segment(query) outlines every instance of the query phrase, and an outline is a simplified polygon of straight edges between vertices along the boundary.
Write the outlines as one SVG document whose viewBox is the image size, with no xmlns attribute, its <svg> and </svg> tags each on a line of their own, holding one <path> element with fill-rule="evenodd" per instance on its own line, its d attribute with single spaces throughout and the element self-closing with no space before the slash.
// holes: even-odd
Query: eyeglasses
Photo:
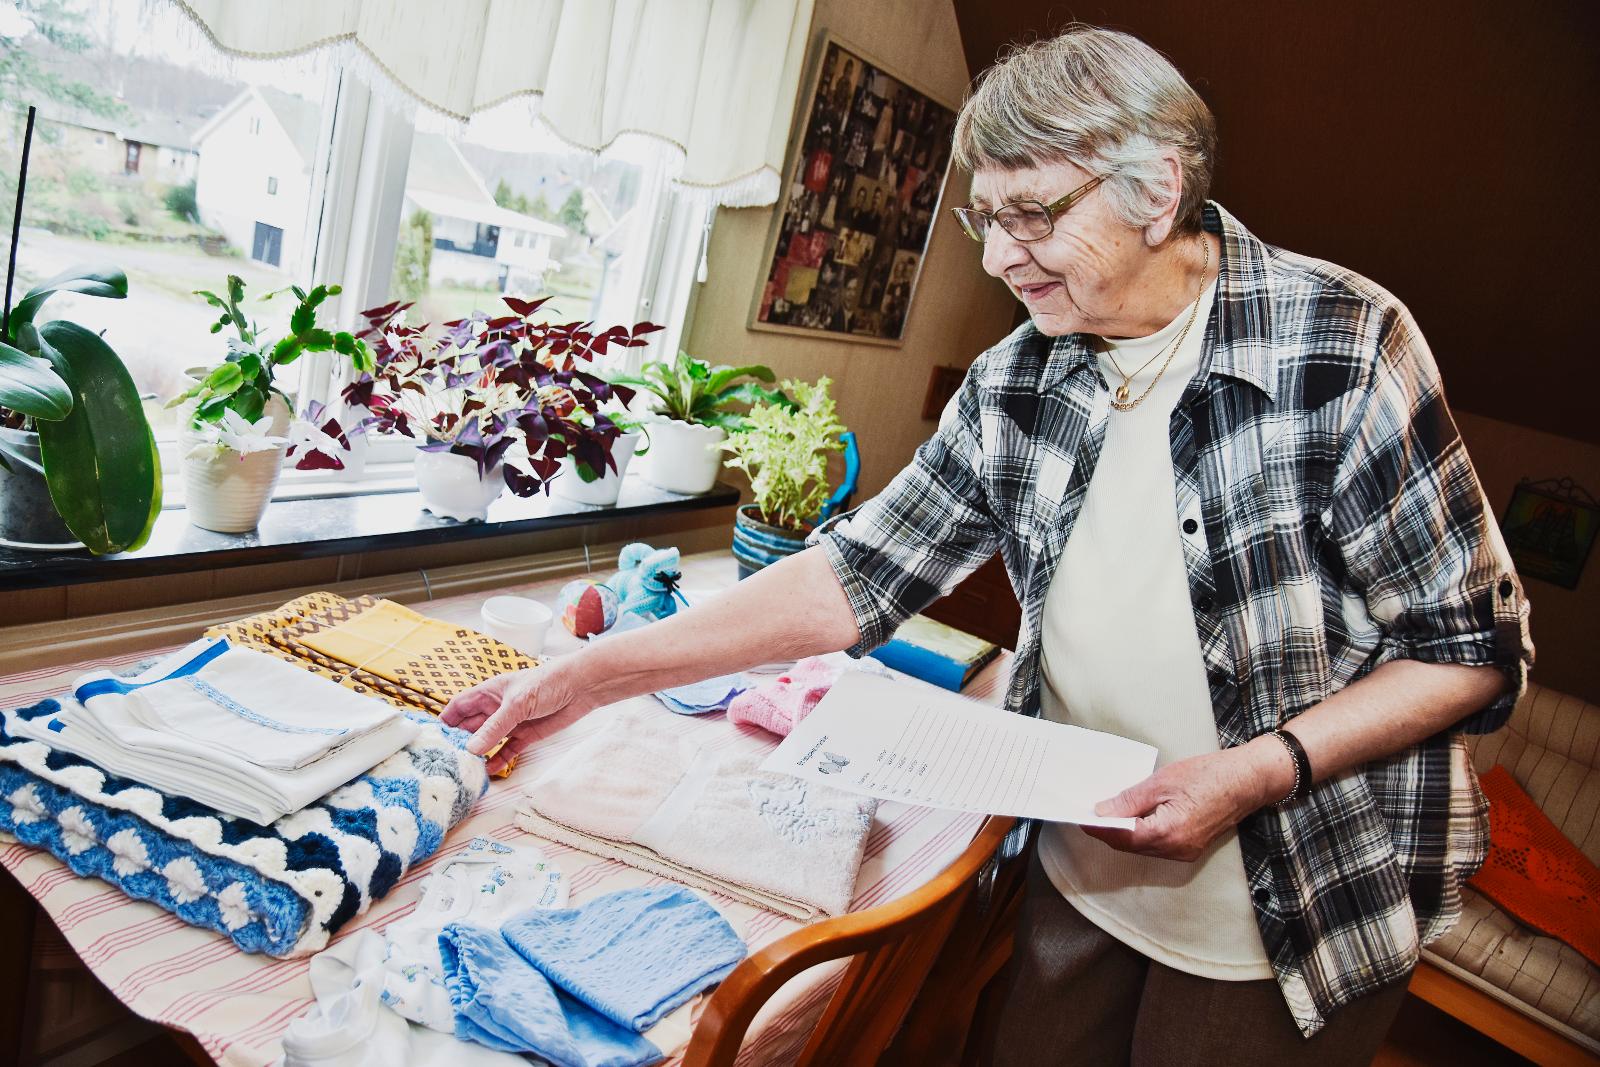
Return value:
<svg viewBox="0 0 1600 1067">
<path fill-rule="evenodd" d="M 964 232 L 980 244 L 985 242 L 990 222 L 998 223 L 1013 239 L 1022 242 L 1034 242 L 1048 237 L 1053 233 L 1054 221 L 1105 180 L 1097 176 L 1049 205 L 1030 198 L 1003 205 L 992 212 L 970 207 L 957 207 L 952 209 Z"/>
</svg>

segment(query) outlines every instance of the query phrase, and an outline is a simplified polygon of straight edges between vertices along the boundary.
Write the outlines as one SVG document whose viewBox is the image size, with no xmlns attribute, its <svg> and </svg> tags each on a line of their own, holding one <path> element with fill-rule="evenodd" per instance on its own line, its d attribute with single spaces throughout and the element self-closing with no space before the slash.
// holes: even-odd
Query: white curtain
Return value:
<svg viewBox="0 0 1600 1067">
<path fill-rule="evenodd" d="M 520 96 L 535 99 L 541 119 L 560 137 L 577 148 L 600 152 L 622 137 L 642 134 L 672 146 L 682 159 L 675 181 L 724 206 L 748 206 L 775 203 L 810 28 L 813 0 L 272 0 L 172 0 L 220 51 L 240 58 L 271 59 L 333 47 L 383 95 L 405 98 L 463 123 L 474 114 Z"/>
</svg>

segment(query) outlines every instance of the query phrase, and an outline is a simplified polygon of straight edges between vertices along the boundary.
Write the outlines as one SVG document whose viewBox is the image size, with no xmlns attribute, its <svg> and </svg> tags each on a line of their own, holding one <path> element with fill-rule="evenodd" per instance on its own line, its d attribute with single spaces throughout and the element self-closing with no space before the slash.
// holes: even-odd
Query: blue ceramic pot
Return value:
<svg viewBox="0 0 1600 1067">
<path fill-rule="evenodd" d="M 737 510 L 733 535 L 732 551 L 737 561 L 741 579 L 778 560 L 801 551 L 805 546 L 805 533 L 770 525 L 760 520 L 755 505 L 746 503 Z"/>
</svg>

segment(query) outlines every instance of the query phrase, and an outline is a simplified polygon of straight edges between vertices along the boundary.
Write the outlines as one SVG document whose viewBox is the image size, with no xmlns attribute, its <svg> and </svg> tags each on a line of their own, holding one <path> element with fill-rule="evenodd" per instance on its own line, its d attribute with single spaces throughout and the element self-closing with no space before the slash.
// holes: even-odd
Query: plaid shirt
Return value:
<svg viewBox="0 0 1600 1067">
<path fill-rule="evenodd" d="M 1423 943 L 1443 933 L 1460 915 L 1459 885 L 1481 865 L 1487 850 L 1487 810 L 1460 734 L 1500 727 L 1522 690 L 1532 657 L 1527 604 L 1444 398 L 1435 363 L 1409 312 L 1386 291 L 1346 269 L 1267 246 L 1214 203 L 1204 221 L 1222 244 L 1219 290 L 1206 330 L 1201 366 L 1170 417 L 1177 514 L 1162 520 L 1183 523 L 1182 549 L 1220 743 L 1232 747 L 1277 728 L 1390 659 L 1498 666 L 1510 680 L 1503 696 L 1453 729 L 1394 755 L 1325 779 L 1301 802 L 1264 808 L 1238 827 L 1248 883 L 1267 954 L 1291 1011 L 1308 1036 L 1339 1006 L 1408 975 Z M 899 625 L 999 551 L 1024 610 L 1008 708 L 1039 714 L 1041 616 L 1047 593 L 1096 466 L 1110 412 L 1108 388 L 1085 334 L 1046 338 L 1029 323 L 975 361 L 944 424 L 883 493 L 817 532 L 860 625 L 856 656 L 888 639 Z"/>
</svg>

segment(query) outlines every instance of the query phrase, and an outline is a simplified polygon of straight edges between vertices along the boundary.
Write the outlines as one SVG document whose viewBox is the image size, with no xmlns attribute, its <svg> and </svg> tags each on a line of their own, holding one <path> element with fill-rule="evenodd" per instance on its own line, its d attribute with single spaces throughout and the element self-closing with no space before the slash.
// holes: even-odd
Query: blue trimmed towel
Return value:
<svg viewBox="0 0 1600 1067">
<path fill-rule="evenodd" d="M 308 954 L 324 947 L 334 932 L 389 892 L 412 865 L 432 854 L 488 787 L 484 760 L 465 752 L 466 734 L 419 713 L 407 713 L 418 727 L 413 741 L 369 771 L 300 811 L 262 826 L 110 774 L 87 761 L 21 735 L 16 724 L 59 714 L 68 696 L 0 712 L 0 829 L 27 845 L 48 850 L 79 875 L 101 878 L 135 898 L 151 901 L 190 924 L 223 933 L 243 950 L 283 957 Z"/>
</svg>

